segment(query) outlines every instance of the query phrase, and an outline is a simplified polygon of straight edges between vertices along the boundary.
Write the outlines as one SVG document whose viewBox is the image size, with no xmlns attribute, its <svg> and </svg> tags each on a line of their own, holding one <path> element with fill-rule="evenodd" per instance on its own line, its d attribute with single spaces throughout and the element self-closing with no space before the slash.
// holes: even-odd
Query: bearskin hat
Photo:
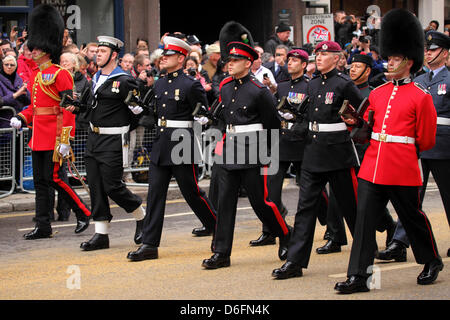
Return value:
<svg viewBox="0 0 450 320">
<path fill-rule="evenodd" d="M 386 60 L 388 56 L 397 55 L 402 55 L 414 61 L 414 63 L 411 69 L 411 73 L 414 73 L 418 71 L 422 68 L 424 57 L 424 33 L 420 22 L 412 13 L 404 9 L 392 9 L 382 19 L 380 34 L 380 48 L 381 54 Z"/>
<path fill-rule="evenodd" d="M 239 23 L 234 21 L 228 21 L 222 28 L 220 32 L 219 37 L 221 56 L 222 61 L 226 61 L 229 53 L 227 49 L 227 45 L 231 42 L 241 42 L 254 48 L 254 42 L 251 34 L 249 30 Z"/>
<path fill-rule="evenodd" d="M 33 9 L 29 19 L 28 44 L 29 49 L 32 50 L 36 48 L 40 49 L 49 54 L 51 59 L 54 63 L 58 63 L 62 50 L 64 31 L 65 25 L 62 16 L 56 8 L 50 5 L 42 4 Z"/>
</svg>

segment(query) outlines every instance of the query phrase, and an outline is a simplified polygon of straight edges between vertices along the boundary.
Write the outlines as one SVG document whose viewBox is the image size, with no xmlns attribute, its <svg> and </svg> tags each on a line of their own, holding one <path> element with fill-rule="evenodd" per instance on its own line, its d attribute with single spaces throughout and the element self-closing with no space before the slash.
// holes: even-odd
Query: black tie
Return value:
<svg viewBox="0 0 450 320">
<path fill-rule="evenodd" d="M 434 75 L 433 71 L 430 71 L 429 76 L 429 81 L 432 81 Z"/>
</svg>

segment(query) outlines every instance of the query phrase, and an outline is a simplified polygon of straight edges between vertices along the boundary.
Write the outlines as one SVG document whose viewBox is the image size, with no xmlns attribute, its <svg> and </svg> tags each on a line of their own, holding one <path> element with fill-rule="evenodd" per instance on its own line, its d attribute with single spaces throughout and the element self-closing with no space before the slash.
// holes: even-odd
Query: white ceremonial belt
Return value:
<svg viewBox="0 0 450 320">
<path fill-rule="evenodd" d="M 91 123 L 90 122 L 90 127 L 93 132 L 97 134 L 109 135 L 122 134 L 129 132 L 129 130 L 130 126 L 116 127 L 96 127 Z"/>
<path fill-rule="evenodd" d="M 172 120 L 158 119 L 158 125 L 159 127 L 174 128 L 192 128 L 193 126 L 193 121 L 186 121 Z"/>
<path fill-rule="evenodd" d="M 445 125 L 450 126 L 450 118 L 438 117 L 437 118 L 437 124 L 440 125 Z"/>
<path fill-rule="evenodd" d="M 227 125 L 226 130 L 227 133 L 244 133 L 258 131 L 262 131 L 263 129 L 263 125 L 260 123 L 256 123 L 258 124 L 240 125 L 230 125 L 232 124 Z"/>
<path fill-rule="evenodd" d="M 343 131 L 347 130 L 347 126 L 344 122 L 327 124 L 322 124 L 314 122 L 315 123 L 310 122 L 309 125 L 309 130 L 315 132 L 332 132 Z"/>
<path fill-rule="evenodd" d="M 415 138 L 413 138 L 406 136 L 395 136 L 386 134 L 376 133 L 372 133 L 371 136 L 372 139 L 380 142 L 395 143 L 411 144 L 415 144 Z"/>
</svg>

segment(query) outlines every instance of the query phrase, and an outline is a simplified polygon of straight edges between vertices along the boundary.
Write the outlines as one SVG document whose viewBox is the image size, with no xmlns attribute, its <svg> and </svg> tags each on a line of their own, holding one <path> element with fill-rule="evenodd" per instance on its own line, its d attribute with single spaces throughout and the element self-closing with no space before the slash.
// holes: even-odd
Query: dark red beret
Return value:
<svg viewBox="0 0 450 320">
<path fill-rule="evenodd" d="M 318 44 L 315 49 L 315 52 L 323 51 L 328 52 L 338 52 L 342 51 L 341 47 L 340 46 L 337 42 L 331 41 L 323 41 Z"/>
<path fill-rule="evenodd" d="M 293 49 L 295 50 L 291 50 L 287 55 L 287 58 L 292 57 L 300 58 L 301 59 L 306 62 L 309 60 L 309 56 L 307 52 L 301 49 Z"/>
</svg>

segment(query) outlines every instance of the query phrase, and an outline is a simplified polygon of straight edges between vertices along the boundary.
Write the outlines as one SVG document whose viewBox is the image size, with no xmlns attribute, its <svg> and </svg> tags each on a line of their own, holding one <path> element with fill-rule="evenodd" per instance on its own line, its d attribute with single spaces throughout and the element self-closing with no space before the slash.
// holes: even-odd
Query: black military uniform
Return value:
<svg viewBox="0 0 450 320">
<path fill-rule="evenodd" d="M 216 163 L 220 188 L 219 193 L 218 215 L 213 247 L 214 255 L 209 259 L 204 260 L 202 266 L 208 269 L 213 269 L 229 266 L 232 247 L 239 188 L 241 183 L 247 191 L 249 200 L 258 218 L 270 228 L 271 233 L 280 238 L 280 246 L 279 255 L 281 259 L 285 254 L 289 230 L 276 205 L 268 198 L 267 187 L 267 167 L 263 168 L 262 160 L 257 155 L 260 148 L 266 149 L 269 142 L 266 138 L 270 133 L 270 129 L 279 129 L 280 125 L 275 106 L 275 100 L 270 91 L 252 76 L 248 74 L 240 78 L 229 77 L 223 81 L 220 93 L 222 104 L 220 116 L 226 124 L 227 130 L 223 148 L 223 164 Z M 229 59 L 247 59 L 252 62 L 258 57 L 258 53 L 249 45 L 242 42 L 232 41 L 226 45 L 222 44 L 228 26 L 235 26 L 242 31 L 242 34 L 249 35 L 248 31 L 240 25 L 230 22 L 224 26 L 221 32 L 221 48 L 226 50 Z M 244 39 L 248 39 L 247 35 Z"/>
<path fill-rule="evenodd" d="M 279 279 L 284 279 L 302 275 L 302 268 L 307 268 L 312 247 L 317 214 L 315 207 L 319 196 L 328 181 L 335 195 L 340 211 L 344 216 L 351 232 L 353 232 L 356 216 L 356 177 L 354 168 L 358 165 L 357 156 L 346 125 L 339 116 L 338 112 L 344 100 L 349 100 L 351 105 L 360 105 L 362 98 L 359 91 L 349 77 L 333 69 L 325 74 L 321 74 L 310 81 L 307 93 L 310 98 L 307 118 L 310 122 L 308 135 L 306 143 L 300 180 L 300 193 L 293 235 L 290 242 L 287 262 L 280 268 L 273 271 L 272 275 Z M 316 48 L 316 52 L 320 51 L 337 52 L 341 50 L 337 43 L 330 41 L 326 41 L 319 44 Z"/>
<path fill-rule="evenodd" d="M 159 247 L 163 226 L 166 199 L 170 180 L 174 176 L 183 195 L 188 204 L 204 226 L 213 231 L 216 221 L 216 211 L 205 193 L 198 185 L 197 179 L 198 173 L 198 167 L 194 160 L 199 159 L 198 139 L 194 135 L 193 127 L 194 123 L 192 114 L 197 104 L 208 105 L 205 92 L 200 82 L 184 73 L 182 68 L 159 79 L 154 86 L 157 122 L 156 136 L 152 145 L 151 160 L 149 171 L 149 185 L 146 216 L 144 223 L 143 238 L 143 245 L 139 250 L 129 253 L 128 258 L 134 261 L 157 258 L 157 248 Z M 182 40 L 172 37 L 165 37 L 165 55 L 179 54 L 186 55 L 190 49 L 188 44 Z M 173 151 L 184 141 L 187 148 L 180 153 L 181 159 L 174 159 L 180 155 Z M 177 132 L 182 134 L 179 140 L 171 141 Z"/>
<path fill-rule="evenodd" d="M 268 177 L 269 198 L 276 204 L 284 219 L 288 212 L 282 202 L 282 189 L 285 176 L 292 163 L 294 167 L 297 175 L 296 179 L 299 180 L 307 130 L 307 122 L 303 119 L 299 119 L 294 123 L 282 119 L 279 141 L 279 169 L 277 173 Z M 309 79 L 302 75 L 301 77 L 287 81 L 279 83 L 276 94 L 275 95 L 279 102 L 284 98 L 295 104 L 299 104 L 306 96 Z M 275 244 L 275 239 L 270 234 L 267 226 L 263 225 L 263 233 L 259 239 L 250 241 L 250 245 L 257 246 L 268 244 Z M 325 188 L 317 205 L 318 216 L 326 216 L 328 197 Z M 294 49 L 288 53 L 288 59 L 292 56 L 298 58 L 307 63 L 308 59 L 308 55 L 305 51 L 298 49 Z"/>
<path fill-rule="evenodd" d="M 93 218 L 96 223 L 96 233 L 92 239 L 81 244 L 81 248 L 86 251 L 109 248 L 108 229 L 109 223 L 112 219 L 108 197 L 129 213 L 136 213 L 141 215 L 140 221 L 137 225 L 137 232 L 135 236 L 135 242 L 140 243 L 138 229 L 141 229 L 143 216 L 142 199 L 128 189 L 122 179 L 124 167 L 128 167 L 128 137 L 130 125 L 134 116 L 125 102 L 129 92 L 137 90 L 137 85 L 134 79 L 117 66 L 109 75 L 102 75 L 101 70 L 94 76 L 93 82 L 94 106 L 88 110 L 88 116 L 90 123 L 90 127 L 86 147 L 85 161 L 92 205 Z M 100 46 L 110 47 L 114 51 L 119 51 L 123 43 L 114 37 L 98 37 Z"/>
</svg>

